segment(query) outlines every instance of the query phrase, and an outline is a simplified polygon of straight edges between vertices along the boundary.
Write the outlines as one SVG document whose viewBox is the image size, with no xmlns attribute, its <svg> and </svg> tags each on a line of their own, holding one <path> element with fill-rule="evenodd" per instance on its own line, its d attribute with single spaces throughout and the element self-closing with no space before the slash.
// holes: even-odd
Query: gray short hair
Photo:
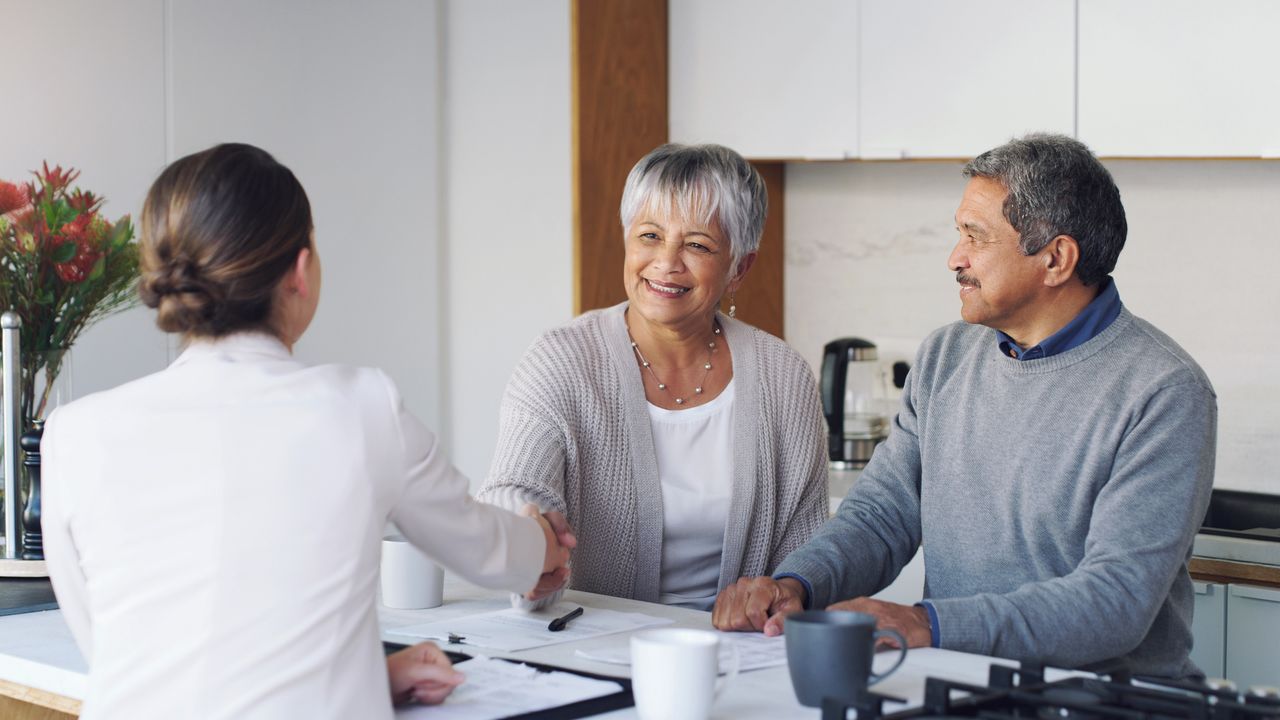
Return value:
<svg viewBox="0 0 1280 720">
<path fill-rule="evenodd" d="M 1009 193 L 1003 204 L 1003 215 L 1020 235 L 1020 248 L 1025 255 L 1038 254 L 1055 236 L 1068 235 L 1076 240 L 1080 250 L 1076 273 L 1085 285 L 1094 285 L 1102 281 L 1114 268 L 1127 236 L 1127 223 L 1119 191 L 1110 173 L 1083 143 L 1063 135 L 1035 132 L 983 153 L 966 164 L 962 173 L 969 178 L 980 177 L 999 181 Z"/>
<path fill-rule="evenodd" d="M 630 171 L 622 195 L 620 218 L 624 229 L 630 226 L 642 209 L 650 206 L 661 212 L 675 211 L 688 218 L 708 223 L 714 218 L 728 237 L 734 269 L 742 258 L 758 249 L 768 205 L 766 186 L 759 173 L 738 153 L 726 147 L 712 144 L 690 146 L 672 143 L 660 146 L 641 159 Z"/>
</svg>

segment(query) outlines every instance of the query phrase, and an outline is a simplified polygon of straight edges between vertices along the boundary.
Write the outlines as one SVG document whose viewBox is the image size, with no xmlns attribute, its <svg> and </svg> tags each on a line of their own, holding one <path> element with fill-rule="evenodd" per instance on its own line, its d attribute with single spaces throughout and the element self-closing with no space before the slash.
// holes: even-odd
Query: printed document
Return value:
<svg viewBox="0 0 1280 720">
<path fill-rule="evenodd" d="M 721 639 L 719 654 L 719 667 L 722 674 L 731 670 L 733 666 L 733 656 L 736 648 L 739 659 L 739 670 L 743 672 L 753 670 L 785 665 L 787 662 L 784 636 L 767 637 L 760 633 L 718 632 Z M 575 650 L 575 654 L 584 659 L 611 664 L 630 665 L 629 640 L 605 647 Z"/>
<path fill-rule="evenodd" d="M 562 631 L 549 631 L 548 626 L 551 621 L 566 614 L 577 606 L 571 603 L 560 603 L 550 608 L 530 612 L 517 609 L 509 609 L 448 620 L 388 629 L 388 634 L 482 647 L 507 652 L 514 652 L 671 623 L 670 619 L 638 613 L 630 613 L 586 607 L 581 615 L 575 618 Z"/>
<path fill-rule="evenodd" d="M 441 705 L 431 706 L 413 705 L 397 709 L 396 718 L 400 720 L 489 720 L 538 711 L 614 694 L 623 690 L 622 686 L 615 682 L 593 679 L 566 672 L 543 672 L 523 664 L 480 656 L 454 666 L 467 678 Z"/>
</svg>

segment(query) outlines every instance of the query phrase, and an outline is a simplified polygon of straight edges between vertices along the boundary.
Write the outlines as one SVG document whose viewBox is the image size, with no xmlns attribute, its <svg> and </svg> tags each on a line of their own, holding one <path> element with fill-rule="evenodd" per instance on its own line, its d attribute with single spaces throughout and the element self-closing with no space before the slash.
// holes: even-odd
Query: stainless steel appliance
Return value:
<svg viewBox="0 0 1280 720">
<path fill-rule="evenodd" d="M 1206 515 L 1194 543 L 1193 555 L 1230 561 L 1280 566 L 1280 495 L 1275 495 L 1214 488 Z"/>
<path fill-rule="evenodd" d="M 829 431 L 829 459 L 835 469 L 856 469 L 866 465 L 876 445 L 888 435 L 889 419 L 885 409 L 886 387 L 875 344 L 859 338 L 841 338 L 825 344 L 820 382 L 822 403 Z"/>
</svg>

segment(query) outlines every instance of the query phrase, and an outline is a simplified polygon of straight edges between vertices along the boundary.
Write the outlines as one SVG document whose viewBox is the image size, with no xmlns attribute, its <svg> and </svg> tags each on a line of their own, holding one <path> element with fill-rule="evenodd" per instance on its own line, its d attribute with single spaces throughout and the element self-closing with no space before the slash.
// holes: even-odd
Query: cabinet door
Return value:
<svg viewBox="0 0 1280 720">
<path fill-rule="evenodd" d="M 857 1 L 848 0 L 671 0 L 669 7 L 669 136 L 674 142 L 724 144 L 751 158 L 810 158 L 837 159 L 856 154 L 857 128 Z"/>
<path fill-rule="evenodd" d="M 861 17 L 862 65 L 860 72 L 860 147 L 863 158 L 939 157 L 970 157 L 1019 135 L 1038 130 L 1074 134 L 1074 58 L 1075 8 L 1073 0 L 1052 0 L 1030 3 L 1019 0 L 971 0 L 961 3 L 944 0 L 863 0 Z"/>
<path fill-rule="evenodd" d="M 1225 663 L 1226 677 L 1235 682 L 1242 690 L 1255 685 L 1280 686 L 1280 589 L 1238 584 L 1230 584 L 1227 596 L 1227 637 Z"/>
<path fill-rule="evenodd" d="M 1079 137 L 1101 155 L 1121 156 L 1280 156 L 1280 44 L 1275 39 L 1280 23 L 1280 3 L 1267 0 L 1079 0 Z"/>
<path fill-rule="evenodd" d="M 1207 583 L 1196 581 L 1193 584 L 1195 589 L 1194 612 L 1192 629 L 1194 642 L 1191 654 L 1192 661 L 1210 678 L 1218 678 L 1225 677 L 1225 658 L 1227 594 L 1227 585 L 1217 583 Z"/>
</svg>

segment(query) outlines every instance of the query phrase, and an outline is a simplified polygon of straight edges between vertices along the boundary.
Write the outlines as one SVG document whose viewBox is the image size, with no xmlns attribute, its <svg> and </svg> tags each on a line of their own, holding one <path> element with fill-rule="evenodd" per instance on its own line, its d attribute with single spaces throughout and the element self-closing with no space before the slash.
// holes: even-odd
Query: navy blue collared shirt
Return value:
<svg viewBox="0 0 1280 720">
<path fill-rule="evenodd" d="M 1090 340 L 1109 326 L 1119 316 L 1122 306 L 1114 280 L 1108 276 L 1102 281 L 1100 294 L 1063 328 L 1031 348 L 1024 350 L 1016 344 L 1010 336 L 1000 331 L 996 332 L 1000 351 L 1005 355 L 1021 360 L 1029 360 L 1053 356 L 1072 349 Z"/>
</svg>

